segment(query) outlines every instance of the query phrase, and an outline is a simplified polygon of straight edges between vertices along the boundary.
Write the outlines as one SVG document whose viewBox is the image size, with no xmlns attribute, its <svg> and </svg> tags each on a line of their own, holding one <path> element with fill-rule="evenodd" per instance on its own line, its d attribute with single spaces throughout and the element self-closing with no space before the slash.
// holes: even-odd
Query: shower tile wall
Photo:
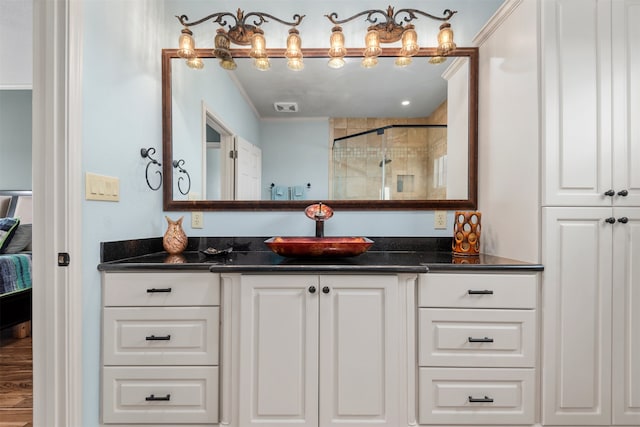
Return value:
<svg viewBox="0 0 640 427">
<path fill-rule="evenodd" d="M 385 131 L 386 135 L 368 134 L 337 142 L 333 148 L 330 174 L 332 181 L 333 199 L 381 199 L 384 168 L 384 184 L 387 199 L 399 200 L 408 199 L 437 199 L 446 197 L 446 186 L 438 187 L 434 185 L 434 159 L 446 154 L 446 129 L 406 128 L 392 128 Z M 417 118 L 333 118 L 331 128 L 332 134 L 331 139 L 342 137 L 389 125 L 404 124 L 446 124 L 447 106 L 445 101 L 429 117 Z M 383 143 L 385 136 L 387 145 L 385 154 Z"/>
</svg>

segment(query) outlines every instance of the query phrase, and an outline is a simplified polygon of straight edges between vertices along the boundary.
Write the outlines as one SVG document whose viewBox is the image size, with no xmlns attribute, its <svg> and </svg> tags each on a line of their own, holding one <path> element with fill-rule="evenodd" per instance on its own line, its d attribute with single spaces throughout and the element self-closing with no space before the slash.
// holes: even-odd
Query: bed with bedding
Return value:
<svg viewBox="0 0 640 427">
<path fill-rule="evenodd" d="M 6 191 L 0 191 L 0 330 L 20 324 L 31 320 L 32 278 L 32 255 L 31 251 L 32 221 L 32 195 L 30 191 Z"/>
</svg>

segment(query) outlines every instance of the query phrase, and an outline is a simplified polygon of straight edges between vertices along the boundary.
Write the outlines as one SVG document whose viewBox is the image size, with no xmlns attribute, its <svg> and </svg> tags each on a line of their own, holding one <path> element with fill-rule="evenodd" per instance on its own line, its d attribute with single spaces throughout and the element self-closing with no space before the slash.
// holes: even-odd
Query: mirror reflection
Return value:
<svg viewBox="0 0 640 427">
<path fill-rule="evenodd" d="M 165 141 L 164 153 L 173 160 L 180 159 L 192 178 L 190 193 L 180 191 L 176 174 L 165 183 L 165 208 L 189 210 L 194 203 L 205 209 L 269 209 L 294 206 L 298 201 L 329 200 L 336 207 L 380 206 L 385 209 L 471 207 L 475 204 L 475 164 L 477 49 L 459 48 L 456 55 L 439 64 L 429 63 L 429 48 L 414 58 L 411 66 L 400 68 L 394 65 L 394 52 L 383 55 L 375 69 L 360 68 L 360 58 L 346 58 L 347 65 L 339 70 L 328 69 L 327 58 L 305 56 L 303 71 L 292 72 L 286 68 L 286 59 L 271 55 L 271 69 L 260 71 L 251 66 L 250 59 L 234 53 L 238 66 L 233 72 L 221 69 L 216 59 L 203 50 L 204 69 L 192 70 L 170 50 L 163 51 L 164 95 Z"/>
</svg>

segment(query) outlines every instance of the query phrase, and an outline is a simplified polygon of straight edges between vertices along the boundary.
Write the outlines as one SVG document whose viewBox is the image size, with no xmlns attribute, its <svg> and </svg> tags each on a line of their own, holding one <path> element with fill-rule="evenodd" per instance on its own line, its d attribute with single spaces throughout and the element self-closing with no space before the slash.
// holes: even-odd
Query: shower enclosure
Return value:
<svg viewBox="0 0 640 427">
<path fill-rule="evenodd" d="M 446 125 L 409 125 L 390 125 L 357 133 L 334 139 L 332 148 L 331 199 L 348 200 L 395 200 L 446 199 L 446 176 L 447 130 Z"/>
</svg>

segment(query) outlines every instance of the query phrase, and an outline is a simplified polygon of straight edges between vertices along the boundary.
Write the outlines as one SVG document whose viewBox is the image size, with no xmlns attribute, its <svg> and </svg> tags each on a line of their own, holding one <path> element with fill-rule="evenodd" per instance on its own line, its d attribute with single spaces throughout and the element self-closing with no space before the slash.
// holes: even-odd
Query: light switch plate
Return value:
<svg viewBox="0 0 640 427">
<path fill-rule="evenodd" d="M 447 212 L 445 211 L 435 211 L 434 214 L 434 228 L 437 229 L 446 229 L 447 227 L 447 215 L 446 217 Z"/>
<path fill-rule="evenodd" d="M 110 201 L 119 202 L 119 178 L 95 174 L 87 172 L 85 176 L 85 194 L 86 200 Z"/>
</svg>

